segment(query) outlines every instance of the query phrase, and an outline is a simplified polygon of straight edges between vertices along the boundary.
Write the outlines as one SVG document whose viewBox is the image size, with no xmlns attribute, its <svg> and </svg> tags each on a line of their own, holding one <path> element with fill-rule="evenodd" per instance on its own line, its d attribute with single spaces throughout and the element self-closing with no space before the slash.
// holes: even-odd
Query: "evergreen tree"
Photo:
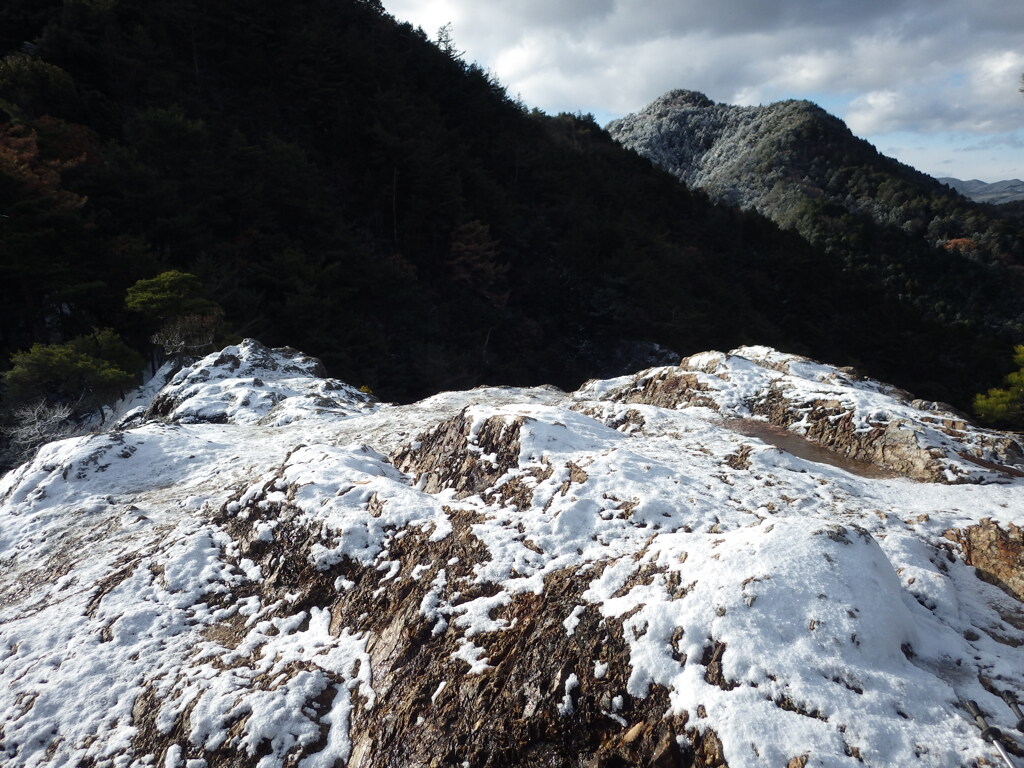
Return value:
<svg viewBox="0 0 1024 768">
<path fill-rule="evenodd" d="M 164 354 L 182 361 L 211 351 L 223 321 L 223 310 L 218 304 L 201 296 L 202 284 L 197 276 L 177 270 L 168 270 L 153 278 L 140 280 L 127 289 L 125 304 L 128 309 L 141 315 L 156 329 L 149 340 L 163 349 Z"/>
<path fill-rule="evenodd" d="M 974 412 L 984 421 L 994 425 L 1017 430 L 1024 429 L 1024 345 L 1016 346 L 1013 360 L 1014 364 L 1018 366 L 1018 370 L 1007 375 L 1004 380 L 1005 387 L 989 389 L 987 393 L 977 395 L 974 401 Z"/>
<path fill-rule="evenodd" d="M 143 360 L 110 329 L 97 329 L 92 333 L 61 344 L 35 344 L 27 351 L 17 352 L 11 356 L 11 368 L 4 375 L 8 400 L 14 404 L 39 403 L 69 406 L 73 416 L 80 417 L 93 410 L 97 411 L 102 422 L 104 417 L 103 406 L 112 402 L 137 383 Z"/>
</svg>

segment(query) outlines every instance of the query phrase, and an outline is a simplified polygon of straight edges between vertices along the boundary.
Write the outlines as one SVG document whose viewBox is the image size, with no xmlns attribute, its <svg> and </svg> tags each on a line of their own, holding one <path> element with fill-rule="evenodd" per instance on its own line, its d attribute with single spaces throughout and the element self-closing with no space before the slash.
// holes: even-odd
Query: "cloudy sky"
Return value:
<svg viewBox="0 0 1024 768">
<path fill-rule="evenodd" d="M 869 140 L 882 151 L 931 175 L 990 181 L 1024 177 L 1024 96 L 1018 90 L 1024 70 L 1024 2 L 1020 0 L 384 0 L 385 8 L 396 17 L 422 27 L 431 38 L 448 22 L 457 48 L 497 76 L 511 95 L 547 112 L 592 112 L 601 122 L 633 112 L 674 87 L 701 91 L 718 102 L 749 105 L 789 98 L 810 99 L 842 118 L 855 133 Z"/>
</svg>

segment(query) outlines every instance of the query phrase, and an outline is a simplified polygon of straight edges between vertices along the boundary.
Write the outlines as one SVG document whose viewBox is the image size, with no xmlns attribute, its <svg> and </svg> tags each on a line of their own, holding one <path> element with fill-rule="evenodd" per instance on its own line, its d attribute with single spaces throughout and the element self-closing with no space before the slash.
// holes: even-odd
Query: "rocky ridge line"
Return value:
<svg viewBox="0 0 1024 768">
<path fill-rule="evenodd" d="M 1018 588 L 1021 498 L 1014 436 L 976 429 L 956 414 L 843 370 L 759 346 L 706 354 L 621 379 L 591 382 L 579 390 L 491 388 L 438 395 L 409 407 L 377 404 L 339 383 L 318 379 L 314 361 L 248 341 L 184 369 L 156 400 L 171 406 L 132 417 L 115 432 L 53 444 L 0 482 L 0 759 L 13 767 L 55 762 L 113 767 L 326 766 L 711 766 L 912 764 L 939 768 L 991 759 L 958 702 L 972 697 L 1005 726 L 995 689 L 1024 687 L 1024 634 Z M 737 418 L 771 420 L 834 451 L 882 443 L 881 457 L 907 476 L 875 480 L 799 457 L 732 429 Z"/>
</svg>

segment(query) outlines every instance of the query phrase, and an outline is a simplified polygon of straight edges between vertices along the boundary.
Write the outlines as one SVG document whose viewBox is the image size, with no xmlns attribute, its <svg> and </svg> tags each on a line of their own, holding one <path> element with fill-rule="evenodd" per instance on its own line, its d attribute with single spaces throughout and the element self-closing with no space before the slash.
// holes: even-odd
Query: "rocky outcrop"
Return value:
<svg viewBox="0 0 1024 768">
<path fill-rule="evenodd" d="M 731 418 L 758 418 L 791 432 L 848 459 L 878 465 L 917 481 L 942 483 L 997 482 L 1011 476 L 1020 476 L 1024 467 L 1024 445 L 1017 436 L 976 427 L 962 415 L 941 404 L 916 400 L 908 393 L 862 377 L 852 370 L 824 366 L 799 356 L 783 355 L 765 348 L 744 347 L 727 354 L 705 353 L 685 359 L 677 366 L 649 370 L 593 392 L 599 399 L 633 404 L 640 403 L 672 408 L 703 406 Z"/>
<path fill-rule="evenodd" d="M 325 378 L 325 369 L 320 361 L 291 348 L 269 348 L 252 339 L 246 339 L 236 346 L 228 347 L 179 370 L 162 390 L 155 396 L 145 414 L 149 418 L 159 418 L 173 422 L 227 422 L 268 420 L 274 423 L 284 423 L 312 412 L 330 412 L 340 415 L 358 413 L 374 406 L 374 398 L 337 380 Z M 286 401 L 288 407 L 277 407 Z"/>
<path fill-rule="evenodd" d="M 1024 601 L 1024 529 L 1010 522 L 1004 528 L 987 517 L 976 525 L 950 531 L 946 535 L 960 546 L 966 563 L 976 568 L 980 577 L 999 586 L 1019 601 Z"/>
<path fill-rule="evenodd" d="M 957 706 L 974 698 L 1002 724 L 996 689 L 1024 689 L 1024 629 L 1013 622 L 1019 598 L 1021 479 L 957 459 L 960 450 L 995 459 L 983 446 L 1002 438 L 853 373 L 760 347 L 706 354 L 630 377 L 590 383 L 579 391 L 501 388 L 444 393 L 410 406 L 319 404 L 308 393 L 333 384 L 287 369 L 288 354 L 247 345 L 206 358 L 161 395 L 197 418 L 153 418 L 109 433 L 52 444 L 0 482 L 0 763 L 20 768 L 48 764 L 173 768 L 467 766 L 588 768 L 915 765 L 938 768 L 988 760 L 989 751 Z M 788 433 L 839 442 L 903 418 L 921 442 L 900 451 L 935 450 L 938 465 L 973 475 L 974 485 L 868 478 L 789 453 L 733 428 L 740 417 L 788 423 Z M 243 369 L 282 397 L 249 400 L 259 417 L 247 416 L 231 382 L 249 353 L 269 356 L 275 367 Z"/>
</svg>

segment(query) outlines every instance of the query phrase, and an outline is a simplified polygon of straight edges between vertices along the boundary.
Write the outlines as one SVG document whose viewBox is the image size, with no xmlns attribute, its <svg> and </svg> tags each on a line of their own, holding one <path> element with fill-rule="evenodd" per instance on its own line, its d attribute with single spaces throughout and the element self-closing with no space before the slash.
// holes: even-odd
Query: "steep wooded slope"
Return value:
<svg viewBox="0 0 1024 768">
<path fill-rule="evenodd" d="M 0 7 L 4 60 L 0 70 L 0 279 L 9 291 L 0 308 L 0 348 L 6 354 L 37 341 L 62 341 L 98 326 L 113 326 L 141 349 L 152 329 L 124 309 L 125 288 L 170 267 L 196 273 L 226 312 L 228 331 L 301 346 L 319 355 L 332 372 L 397 400 L 488 382 L 576 385 L 582 380 L 657 362 L 665 347 L 682 353 L 757 341 L 854 364 L 932 397 L 966 405 L 972 393 L 998 381 L 1006 354 L 989 348 L 974 332 L 923 319 L 918 309 L 881 296 L 875 286 L 843 271 L 842 263 L 757 215 L 713 204 L 619 147 L 586 116 L 535 114 L 510 99 L 492 76 L 434 46 L 423 32 L 393 19 L 375 2 L 347 0 L 213 4 L 186 0 L 47 3 L 13 0 Z"/>
<path fill-rule="evenodd" d="M 936 180 L 879 153 L 873 146 L 853 135 L 840 120 L 807 101 L 786 101 L 753 108 L 718 104 L 697 92 L 678 90 L 667 93 L 637 113 L 611 123 L 607 128 L 618 141 L 652 160 L 694 188 L 704 190 L 714 198 L 759 211 L 842 259 L 851 272 L 859 272 L 942 321 L 980 326 L 1017 342 L 1024 338 L 1024 245 L 1019 222 L 1002 216 L 992 208 L 971 203 Z"/>
</svg>

